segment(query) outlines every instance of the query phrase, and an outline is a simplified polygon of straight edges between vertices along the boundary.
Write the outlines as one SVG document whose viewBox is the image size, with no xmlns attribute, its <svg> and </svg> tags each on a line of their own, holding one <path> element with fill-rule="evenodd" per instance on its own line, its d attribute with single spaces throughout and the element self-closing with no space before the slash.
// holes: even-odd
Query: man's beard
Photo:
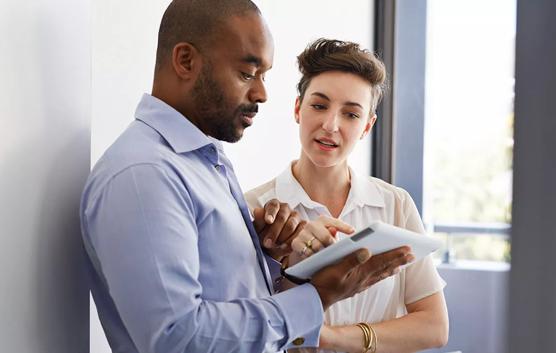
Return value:
<svg viewBox="0 0 556 353">
<path fill-rule="evenodd" d="M 212 66 L 207 62 L 203 67 L 195 84 L 193 90 L 193 100 L 198 114 L 199 124 L 203 127 L 206 134 L 220 140 L 233 143 L 239 141 L 243 135 L 243 131 L 247 126 L 242 121 L 242 117 L 243 113 L 257 112 L 258 108 L 257 104 L 242 104 L 234 108 L 225 95 L 224 91 L 212 76 Z"/>
</svg>

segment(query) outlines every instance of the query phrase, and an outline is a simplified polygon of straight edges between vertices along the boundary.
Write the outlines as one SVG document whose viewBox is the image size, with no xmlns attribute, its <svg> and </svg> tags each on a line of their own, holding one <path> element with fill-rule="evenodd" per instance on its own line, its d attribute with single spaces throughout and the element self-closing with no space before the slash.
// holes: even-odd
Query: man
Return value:
<svg viewBox="0 0 556 353">
<path fill-rule="evenodd" d="M 161 23 L 152 95 L 144 95 L 136 111 L 136 119 L 108 150 L 93 169 L 84 191 L 81 209 L 83 239 L 88 256 L 92 291 L 107 338 L 114 352 L 270 352 L 296 347 L 317 346 L 323 311 L 331 304 L 356 293 L 388 275 L 413 258 L 406 248 L 369 259 L 368 251 L 360 251 L 321 271 L 310 282 L 276 294 L 274 288 L 278 264 L 264 253 L 259 243 L 259 236 L 264 238 L 267 253 L 279 257 L 290 251 L 288 244 L 300 232 L 328 232 L 330 227 L 346 232 L 352 231 L 349 226 L 333 219 L 322 219 L 306 228 L 287 206 L 273 201 L 262 210 L 256 210 L 253 225 L 233 170 L 218 140 L 234 142 L 240 139 L 245 128 L 251 125 L 259 104 L 267 100 L 263 77 L 272 65 L 273 47 L 270 33 L 256 6 L 247 0 L 175 0 L 168 6 Z"/>
</svg>

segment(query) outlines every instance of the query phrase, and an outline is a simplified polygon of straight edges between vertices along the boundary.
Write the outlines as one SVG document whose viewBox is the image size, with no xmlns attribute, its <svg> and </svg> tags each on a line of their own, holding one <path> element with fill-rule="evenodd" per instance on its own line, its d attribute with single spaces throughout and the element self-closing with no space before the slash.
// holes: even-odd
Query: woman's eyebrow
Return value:
<svg viewBox="0 0 556 353">
<path fill-rule="evenodd" d="M 363 106 L 360 104 L 356 102 L 347 101 L 349 102 L 345 102 L 344 105 L 352 106 L 356 106 L 362 109 L 363 109 Z"/>
<path fill-rule="evenodd" d="M 330 98 L 324 94 L 319 92 L 313 92 L 311 95 L 317 96 L 326 100 L 330 101 Z"/>
<path fill-rule="evenodd" d="M 328 101 L 331 101 L 331 99 L 327 96 L 324 94 L 320 92 L 314 92 L 310 95 L 319 97 Z M 349 106 L 354 106 L 364 109 L 362 105 L 356 102 L 348 101 L 346 102 L 345 102 L 342 104 Z"/>
</svg>

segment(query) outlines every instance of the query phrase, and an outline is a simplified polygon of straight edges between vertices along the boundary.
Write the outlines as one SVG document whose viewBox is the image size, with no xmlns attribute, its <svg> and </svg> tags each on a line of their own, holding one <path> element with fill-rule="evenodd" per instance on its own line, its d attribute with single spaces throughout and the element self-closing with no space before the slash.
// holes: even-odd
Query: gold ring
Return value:
<svg viewBox="0 0 556 353">
<path fill-rule="evenodd" d="M 309 248 L 310 247 L 306 246 L 302 249 L 301 254 L 303 256 L 305 256 L 306 253 Z"/>
<path fill-rule="evenodd" d="M 312 242 L 317 238 L 313 236 L 309 241 L 305 242 L 306 247 L 312 250 Z"/>
</svg>

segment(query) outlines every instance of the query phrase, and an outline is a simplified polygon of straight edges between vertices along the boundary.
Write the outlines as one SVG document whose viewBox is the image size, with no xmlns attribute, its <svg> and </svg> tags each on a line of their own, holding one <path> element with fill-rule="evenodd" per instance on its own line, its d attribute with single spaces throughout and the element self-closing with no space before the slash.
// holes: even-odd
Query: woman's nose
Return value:
<svg viewBox="0 0 556 353">
<path fill-rule="evenodd" d="M 328 114 L 323 122 L 322 127 L 322 129 L 326 131 L 331 133 L 339 131 L 338 130 L 338 123 L 339 119 L 338 118 L 338 114 L 334 113 L 329 113 L 331 114 Z"/>
</svg>

